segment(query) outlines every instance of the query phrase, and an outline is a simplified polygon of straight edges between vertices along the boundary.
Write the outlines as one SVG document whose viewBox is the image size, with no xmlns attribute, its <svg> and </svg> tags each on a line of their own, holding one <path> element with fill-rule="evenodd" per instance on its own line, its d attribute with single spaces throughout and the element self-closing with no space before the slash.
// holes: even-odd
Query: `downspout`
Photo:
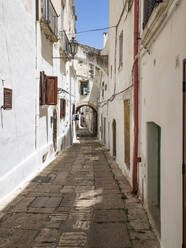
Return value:
<svg viewBox="0 0 186 248">
<path fill-rule="evenodd" d="M 136 193 L 137 191 L 137 171 L 138 153 L 138 86 L 139 82 L 138 65 L 138 57 L 137 59 L 138 53 L 138 43 L 139 23 L 139 0 L 134 0 L 134 141 L 133 160 L 133 164 L 132 183 L 132 193 Z"/>
</svg>

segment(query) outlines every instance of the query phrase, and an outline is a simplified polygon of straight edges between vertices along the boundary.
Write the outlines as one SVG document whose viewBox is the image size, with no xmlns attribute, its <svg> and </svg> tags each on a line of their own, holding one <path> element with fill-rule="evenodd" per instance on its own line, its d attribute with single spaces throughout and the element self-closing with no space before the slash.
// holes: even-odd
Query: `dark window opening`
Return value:
<svg viewBox="0 0 186 248">
<path fill-rule="evenodd" d="M 88 82 L 81 82 L 81 86 L 80 91 L 81 89 L 81 95 L 88 95 Z"/>
<path fill-rule="evenodd" d="M 162 0 L 144 0 L 144 17 L 143 28 L 145 28 L 145 26 L 146 26 L 151 15 L 154 9 L 157 5 L 158 4 L 164 1 Z"/>
</svg>

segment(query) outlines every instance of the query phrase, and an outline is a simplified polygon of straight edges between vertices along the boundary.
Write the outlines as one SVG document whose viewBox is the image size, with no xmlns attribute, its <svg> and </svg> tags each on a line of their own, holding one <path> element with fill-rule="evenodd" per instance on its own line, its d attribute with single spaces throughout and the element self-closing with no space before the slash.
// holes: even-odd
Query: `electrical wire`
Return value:
<svg viewBox="0 0 186 248">
<path fill-rule="evenodd" d="M 117 27 L 115 26 L 111 26 L 109 27 L 99 28 L 93 29 L 83 30 L 75 33 L 77 34 L 75 35 L 79 34 L 92 32 L 96 32 L 106 30 Z M 72 33 L 68 33 L 68 35 L 72 35 Z"/>
</svg>

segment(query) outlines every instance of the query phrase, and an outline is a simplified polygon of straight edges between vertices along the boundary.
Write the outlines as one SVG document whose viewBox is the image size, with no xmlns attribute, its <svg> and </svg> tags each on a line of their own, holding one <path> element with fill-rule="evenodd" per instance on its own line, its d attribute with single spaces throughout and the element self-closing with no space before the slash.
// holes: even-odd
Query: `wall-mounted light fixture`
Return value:
<svg viewBox="0 0 186 248">
<path fill-rule="evenodd" d="M 69 40 L 69 51 L 72 57 L 73 57 L 77 54 L 78 48 L 78 43 L 73 36 L 70 42 Z"/>
</svg>

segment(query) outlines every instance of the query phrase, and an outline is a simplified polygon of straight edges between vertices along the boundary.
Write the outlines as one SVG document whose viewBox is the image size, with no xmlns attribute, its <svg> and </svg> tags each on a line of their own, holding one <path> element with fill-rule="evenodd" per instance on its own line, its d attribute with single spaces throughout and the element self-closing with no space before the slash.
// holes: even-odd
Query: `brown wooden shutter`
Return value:
<svg viewBox="0 0 186 248">
<path fill-rule="evenodd" d="M 45 102 L 46 98 L 46 76 L 43 70 L 41 73 L 40 71 L 40 105 L 44 105 L 46 104 L 46 100 Z"/>
<path fill-rule="evenodd" d="M 12 109 L 12 89 L 4 88 L 4 109 Z"/>
<path fill-rule="evenodd" d="M 56 105 L 57 103 L 57 90 L 58 82 L 58 78 L 53 76 L 47 76 L 46 79 L 46 104 L 49 105 Z"/>
</svg>

